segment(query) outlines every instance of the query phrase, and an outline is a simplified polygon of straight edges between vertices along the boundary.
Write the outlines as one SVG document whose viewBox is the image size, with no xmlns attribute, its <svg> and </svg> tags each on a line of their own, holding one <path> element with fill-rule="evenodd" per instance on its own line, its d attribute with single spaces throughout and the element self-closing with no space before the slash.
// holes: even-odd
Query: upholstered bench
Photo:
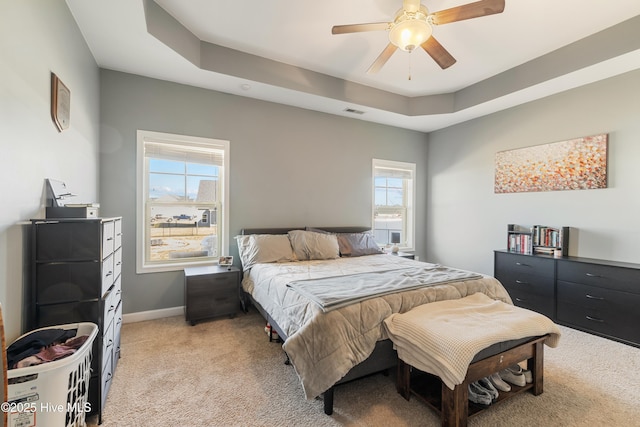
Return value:
<svg viewBox="0 0 640 427">
<path fill-rule="evenodd" d="M 482 411 L 485 406 L 473 404 L 468 401 L 468 384 L 524 361 L 532 374 L 532 382 L 520 387 L 513 385 L 510 392 L 501 392 L 495 404 L 527 390 L 538 396 L 543 392 L 543 351 L 544 343 L 554 348 L 559 342 L 560 332 L 556 325 L 543 315 L 499 301 L 495 301 L 483 294 L 475 294 L 458 300 L 442 301 L 422 305 L 402 314 L 394 314 L 385 320 L 385 327 L 399 355 L 397 391 L 408 400 L 412 394 L 440 413 L 443 426 L 466 426 L 468 417 Z"/>
</svg>

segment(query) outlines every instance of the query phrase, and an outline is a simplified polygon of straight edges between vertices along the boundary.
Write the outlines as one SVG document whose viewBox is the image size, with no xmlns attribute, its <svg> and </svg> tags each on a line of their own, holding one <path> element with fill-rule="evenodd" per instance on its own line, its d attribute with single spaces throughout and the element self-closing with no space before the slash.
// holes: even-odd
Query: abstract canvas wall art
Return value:
<svg viewBox="0 0 640 427">
<path fill-rule="evenodd" d="M 533 192 L 567 190 L 607 188 L 607 158 L 608 134 L 599 134 L 564 141 L 500 152 L 496 153 L 495 162 L 495 193 Z"/>
</svg>

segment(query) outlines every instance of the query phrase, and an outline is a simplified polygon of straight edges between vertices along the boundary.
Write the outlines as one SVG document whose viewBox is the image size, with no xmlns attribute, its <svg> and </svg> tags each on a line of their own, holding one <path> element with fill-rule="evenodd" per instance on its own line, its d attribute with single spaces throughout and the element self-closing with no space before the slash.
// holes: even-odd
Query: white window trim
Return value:
<svg viewBox="0 0 640 427">
<path fill-rule="evenodd" d="M 416 164 L 412 163 L 388 160 L 378 159 L 372 159 L 372 207 L 371 211 L 372 219 L 372 224 L 375 228 L 375 186 L 376 168 L 385 168 L 405 170 L 411 171 L 412 179 L 411 188 L 407 189 L 408 193 L 407 200 L 407 215 L 406 244 L 398 248 L 403 251 L 415 251 L 415 235 L 416 223 L 415 225 L 416 215 L 415 211 L 416 203 Z"/>
<path fill-rule="evenodd" d="M 145 170 L 144 143 L 147 139 L 151 140 L 208 145 L 222 146 L 225 152 L 223 162 L 222 213 L 223 223 L 220 232 L 221 247 L 222 255 L 229 253 L 229 189 L 230 141 L 173 134 L 142 130 L 137 130 L 137 147 L 136 170 L 137 179 L 136 186 L 136 268 L 137 274 L 182 270 L 187 266 L 193 266 L 212 263 L 212 260 L 186 261 L 161 264 L 145 265 L 145 256 L 146 228 L 144 223 L 145 203 L 146 198 L 145 191 Z"/>
</svg>

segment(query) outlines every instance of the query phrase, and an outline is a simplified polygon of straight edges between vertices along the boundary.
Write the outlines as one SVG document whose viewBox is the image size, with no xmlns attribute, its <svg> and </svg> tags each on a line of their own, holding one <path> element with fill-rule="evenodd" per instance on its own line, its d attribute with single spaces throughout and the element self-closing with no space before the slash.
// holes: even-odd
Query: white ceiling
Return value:
<svg viewBox="0 0 640 427">
<path fill-rule="evenodd" d="M 267 1 L 247 0 L 119 0 L 66 0 L 68 5 L 100 67 L 341 115 L 422 131 L 431 131 L 640 67 L 640 46 L 632 46 L 624 51 L 601 55 L 597 51 L 582 53 L 568 45 L 640 15 L 640 0 L 507 0 L 504 13 L 434 27 L 434 36 L 458 61 L 451 67 L 442 71 L 422 49 L 407 53 L 398 50 L 377 75 L 367 75 L 366 71 L 388 42 L 386 31 L 338 35 L 331 35 L 332 25 L 390 21 L 402 4 L 401 0 L 329 0 L 317 1 L 273 0 Z M 281 78 L 246 77 L 251 73 L 234 72 L 231 65 L 209 67 L 187 60 L 178 46 L 172 49 L 148 32 L 144 9 L 159 9 L 159 5 L 189 32 L 209 46 L 218 45 L 248 54 L 244 57 L 249 63 L 262 57 L 285 64 L 284 71 L 303 69 L 313 71 L 312 77 L 328 77 L 330 84 L 343 83 L 345 94 L 308 88 Z M 384 98 L 391 103 L 438 103 L 442 94 L 447 95 L 445 107 L 408 109 L 384 105 Z M 458 0 L 422 0 L 431 12 L 471 2 Z M 640 40 L 640 24 L 611 37 Z M 530 83 L 514 84 L 513 79 L 521 75 L 546 75 Z M 616 44 L 594 44 L 593 49 L 603 52 L 615 51 Z M 350 96 L 347 92 L 353 85 L 358 93 L 371 91 L 371 96 Z M 364 111 L 363 115 L 352 116 L 342 110 L 348 107 Z M 481 101 L 463 102 L 470 92 Z M 567 63 L 572 54 L 574 62 L 586 62 L 572 67 Z M 478 93 L 488 87 L 493 89 L 484 95 Z M 554 59 L 559 70 L 553 70 Z M 378 101 L 367 102 L 372 97 Z"/>
</svg>

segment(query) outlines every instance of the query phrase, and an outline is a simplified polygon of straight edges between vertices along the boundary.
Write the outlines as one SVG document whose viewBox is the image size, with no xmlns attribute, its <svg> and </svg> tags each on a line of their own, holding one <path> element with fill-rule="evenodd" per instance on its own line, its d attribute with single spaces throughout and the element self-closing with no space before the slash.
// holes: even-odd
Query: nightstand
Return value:
<svg viewBox="0 0 640 427">
<path fill-rule="evenodd" d="M 227 315 L 234 317 L 239 307 L 240 270 L 236 267 L 221 267 L 216 265 L 214 266 L 193 267 L 184 269 L 185 309 L 185 320 L 193 325 L 200 320 Z"/>
</svg>

